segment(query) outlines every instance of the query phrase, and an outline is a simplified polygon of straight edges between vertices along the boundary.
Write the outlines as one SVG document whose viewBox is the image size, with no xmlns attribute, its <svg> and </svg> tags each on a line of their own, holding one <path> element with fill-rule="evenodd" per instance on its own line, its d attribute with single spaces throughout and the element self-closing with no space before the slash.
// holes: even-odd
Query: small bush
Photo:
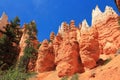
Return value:
<svg viewBox="0 0 120 80">
<path fill-rule="evenodd" d="M 103 65 L 105 65 L 111 61 L 113 59 L 109 58 L 106 60 L 105 61 Z"/>
<path fill-rule="evenodd" d="M 61 79 L 62 80 L 68 80 L 68 77 L 66 76 Z"/>
<path fill-rule="evenodd" d="M 42 44 L 38 44 L 37 47 L 38 50 L 39 48 L 41 45 Z"/>
<path fill-rule="evenodd" d="M 5 35 L 3 35 L 0 39 L 0 44 L 5 44 L 7 40 L 7 36 Z"/>
<path fill-rule="evenodd" d="M 20 69 L 9 69 L 9 70 L 4 73 L 5 74 L 0 74 L 0 80 L 25 80 L 35 75 L 34 73 L 26 73 L 22 71 L 24 70 Z"/>
<path fill-rule="evenodd" d="M 71 79 L 72 80 L 79 80 L 78 74 L 74 74 Z"/>
<path fill-rule="evenodd" d="M 33 53 L 36 51 L 33 46 L 31 46 L 27 47 L 29 46 L 25 47 L 24 52 L 24 56 L 32 57 L 30 56 L 32 56 L 32 52 Z"/>
</svg>

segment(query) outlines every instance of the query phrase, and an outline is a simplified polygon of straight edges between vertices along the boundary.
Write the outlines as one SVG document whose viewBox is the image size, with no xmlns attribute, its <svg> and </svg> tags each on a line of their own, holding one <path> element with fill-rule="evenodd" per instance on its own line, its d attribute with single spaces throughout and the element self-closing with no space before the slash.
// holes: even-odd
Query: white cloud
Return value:
<svg viewBox="0 0 120 80">
<path fill-rule="evenodd" d="M 33 0 L 33 6 L 34 4 L 35 8 L 39 8 L 43 6 L 44 5 L 46 5 L 46 0 Z"/>
</svg>

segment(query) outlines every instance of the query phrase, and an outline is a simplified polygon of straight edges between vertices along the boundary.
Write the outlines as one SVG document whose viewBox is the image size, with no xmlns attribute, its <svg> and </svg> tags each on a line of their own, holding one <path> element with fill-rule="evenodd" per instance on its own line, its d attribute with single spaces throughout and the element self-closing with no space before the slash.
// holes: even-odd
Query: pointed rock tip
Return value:
<svg viewBox="0 0 120 80">
<path fill-rule="evenodd" d="M 114 11 L 115 12 L 112 7 L 108 6 L 106 6 L 105 9 L 104 13 L 105 12 L 108 10 Z"/>
<path fill-rule="evenodd" d="M 92 14 L 94 17 L 94 14 L 96 14 L 95 17 L 97 14 L 101 14 L 102 12 L 97 4 L 94 10 L 93 8 Z"/>
<path fill-rule="evenodd" d="M 98 17 L 103 14 L 101 10 L 99 8 L 97 4 L 94 10 L 93 8 L 92 15 L 92 25 L 93 25 Z"/>
<path fill-rule="evenodd" d="M 35 20 L 33 20 L 31 21 L 35 23 Z"/>
<path fill-rule="evenodd" d="M 96 5 L 95 10 L 100 10 L 98 5 Z"/>
<path fill-rule="evenodd" d="M 3 11 L 2 15 L 6 15 L 5 11 L 4 13 Z"/>
<path fill-rule="evenodd" d="M 105 8 L 106 9 L 110 9 L 113 8 L 107 5 Z"/>
<path fill-rule="evenodd" d="M 52 34 L 54 34 L 54 31 L 49 32 Z"/>
<path fill-rule="evenodd" d="M 61 26 L 59 26 L 58 31 L 59 34 L 61 30 Z"/>
<path fill-rule="evenodd" d="M 112 7 L 108 6 L 106 6 L 105 9 L 104 13 L 108 13 L 113 15 L 114 14 L 118 16 L 118 15 L 114 10 Z"/>
<path fill-rule="evenodd" d="M 48 40 L 46 39 L 44 40 L 43 40 L 42 44 L 47 44 L 48 42 Z"/>
<path fill-rule="evenodd" d="M 82 23 L 82 27 L 88 27 L 89 29 L 89 26 L 86 19 L 84 19 Z"/>
<path fill-rule="evenodd" d="M 4 16 L 7 16 L 5 12 L 3 12 L 2 14 L 2 18 Z"/>
<path fill-rule="evenodd" d="M 8 17 L 5 12 L 3 12 L 1 17 L 0 20 L 5 17 Z"/>
<path fill-rule="evenodd" d="M 82 23 L 81 30 L 82 31 L 87 31 L 89 28 L 89 26 L 85 18 Z"/>
<path fill-rule="evenodd" d="M 54 31 L 53 31 L 49 33 L 51 34 L 49 35 L 55 35 Z"/>
<path fill-rule="evenodd" d="M 72 22 L 76 22 L 73 20 L 69 21 Z"/>
<path fill-rule="evenodd" d="M 61 23 L 61 25 L 66 24 L 68 23 L 64 21 L 64 22 Z"/>
</svg>

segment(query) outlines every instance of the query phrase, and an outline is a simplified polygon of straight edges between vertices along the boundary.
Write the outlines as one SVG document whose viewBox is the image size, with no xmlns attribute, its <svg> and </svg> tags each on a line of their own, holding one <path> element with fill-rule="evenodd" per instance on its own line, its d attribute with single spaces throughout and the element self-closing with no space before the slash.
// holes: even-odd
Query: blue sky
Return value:
<svg viewBox="0 0 120 80">
<path fill-rule="evenodd" d="M 72 19 L 75 20 L 77 26 L 80 22 L 82 22 L 83 19 L 87 19 L 87 20 L 90 26 L 91 22 L 91 17 L 92 9 L 94 9 L 97 4 L 103 12 L 106 5 L 111 6 L 112 6 L 114 10 L 118 13 L 118 11 L 114 2 L 114 0 L 1 0 L 0 3 L 0 14 L 1 16 L 3 11 L 4 12 L 9 16 L 9 20 L 11 20 L 16 16 L 18 16 L 20 18 L 22 26 L 25 23 L 29 23 L 30 21 L 35 20 L 37 24 L 38 31 L 38 37 L 39 41 L 42 41 L 44 39 L 49 39 L 49 36 L 50 32 L 55 31 L 53 32 L 57 33 L 59 25 L 62 23 L 60 22 L 66 21 L 68 24 Z"/>
</svg>

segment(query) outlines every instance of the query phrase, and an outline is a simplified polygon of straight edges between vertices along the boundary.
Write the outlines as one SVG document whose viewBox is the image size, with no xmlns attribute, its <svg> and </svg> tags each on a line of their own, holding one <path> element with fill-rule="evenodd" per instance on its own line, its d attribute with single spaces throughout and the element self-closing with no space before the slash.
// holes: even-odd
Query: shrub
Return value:
<svg viewBox="0 0 120 80">
<path fill-rule="evenodd" d="M 34 40 L 35 36 L 34 37 L 35 33 L 34 35 L 35 32 L 37 35 L 38 32 L 36 27 L 36 23 L 33 21 L 31 21 L 28 25 L 27 23 L 26 29 L 28 30 L 27 34 L 29 35 L 31 39 L 33 38 Z"/>
<path fill-rule="evenodd" d="M 32 29 L 34 33 L 35 31 L 37 35 L 38 31 L 39 30 L 37 30 L 35 21 L 31 21 L 30 25 L 32 25 Z"/>
<path fill-rule="evenodd" d="M 10 69 L 4 73 L 0 74 L 0 80 L 25 80 L 35 75 L 35 73 L 27 73 L 23 72 L 23 69 Z"/>
<path fill-rule="evenodd" d="M 106 60 L 105 61 L 103 65 L 105 65 L 111 61 L 113 59 L 109 58 Z"/>
<path fill-rule="evenodd" d="M 38 44 L 37 47 L 38 50 L 39 48 L 41 45 L 42 44 Z"/>
<path fill-rule="evenodd" d="M 32 52 L 33 53 L 36 51 L 33 46 L 26 46 L 24 50 L 24 56 L 32 57 L 30 56 L 32 56 Z"/>
<path fill-rule="evenodd" d="M 79 80 L 78 74 L 74 74 L 71 79 L 72 80 Z"/>
<path fill-rule="evenodd" d="M 11 22 L 11 26 L 14 28 L 15 28 L 20 25 L 20 20 L 18 16 L 16 16 L 13 20 L 9 21 Z"/>
<path fill-rule="evenodd" d="M 68 80 L 68 77 L 66 76 L 61 79 L 62 80 Z"/>
<path fill-rule="evenodd" d="M 2 35 L 2 37 L 0 39 L 0 44 L 5 44 L 7 40 L 7 36 L 6 35 Z"/>
<path fill-rule="evenodd" d="M 24 54 L 25 55 L 21 56 L 19 63 L 18 61 L 18 67 L 21 68 L 25 68 L 26 69 L 29 62 L 29 60 L 32 56 L 32 53 L 36 52 L 35 51 L 34 47 L 32 46 L 28 47 L 30 46 L 26 46 L 24 50 Z"/>
</svg>

